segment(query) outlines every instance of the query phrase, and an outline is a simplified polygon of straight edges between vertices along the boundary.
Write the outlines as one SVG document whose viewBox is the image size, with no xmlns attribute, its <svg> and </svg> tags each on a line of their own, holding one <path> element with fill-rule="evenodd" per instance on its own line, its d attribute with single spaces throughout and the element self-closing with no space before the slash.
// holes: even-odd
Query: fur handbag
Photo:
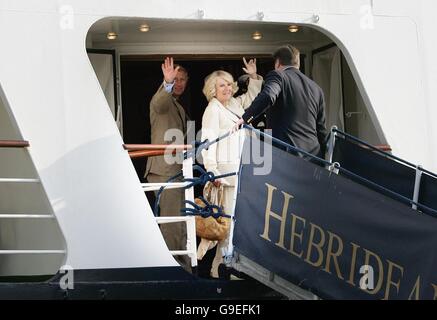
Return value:
<svg viewBox="0 0 437 320">
<path fill-rule="evenodd" d="M 226 239 L 228 236 L 230 228 L 230 218 L 224 217 L 215 218 L 211 216 L 206 218 L 199 216 L 195 216 L 196 224 L 196 232 L 199 237 L 209 240 L 216 241 L 220 241 Z M 209 182 L 205 186 L 203 192 L 203 196 L 209 203 L 217 206 L 223 209 L 223 200 L 224 194 L 223 185 L 216 187 L 213 183 Z M 195 203 L 201 207 L 203 207 L 206 205 L 200 199 L 196 198 Z"/>
</svg>

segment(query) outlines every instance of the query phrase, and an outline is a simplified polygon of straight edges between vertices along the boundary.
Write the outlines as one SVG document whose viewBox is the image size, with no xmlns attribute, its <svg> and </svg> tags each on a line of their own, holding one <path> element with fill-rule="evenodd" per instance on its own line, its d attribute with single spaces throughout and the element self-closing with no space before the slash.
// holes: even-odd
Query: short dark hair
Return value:
<svg viewBox="0 0 437 320">
<path fill-rule="evenodd" d="M 291 65 L 291 66 L 299 68 L 300 66 L 300 53 L 298 49 L 291 45 L 286 45 L 279 47 L 273 54 L 273 58 L 276 62 L 277 59 L 281 65 Z"/>
</svg>

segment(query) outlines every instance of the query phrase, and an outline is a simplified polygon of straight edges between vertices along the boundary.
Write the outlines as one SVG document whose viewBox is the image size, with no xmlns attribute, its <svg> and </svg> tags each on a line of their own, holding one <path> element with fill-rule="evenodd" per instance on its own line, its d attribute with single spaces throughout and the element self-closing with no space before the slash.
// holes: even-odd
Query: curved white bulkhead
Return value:
<svg viewBox="0 0 437 320">
<path fill-rule="evenodd" d="M 202 20 L 214 20 L 257 21 L 257 12 L 263 12 L 263 22 L 297 23 L 312 26 L 333 38 L 345 55 L 366 104 L 371 107 L 394 154 L 414 163 L 418 163 L 431 170 L 437 171 L 437 131 L 433 126 L 433 119 L 437 119 L 437 113 L 431 102 L 437 101 L 436 84 L 437 64 L 430 54 L 437 48 L 431 37 L 436 23 L 430 14 L 436 5 L 431 1 L 421 1 L 413 4 L 408 1 L 380 0 L 367 1 L 351 0 L 253 1 L 249 3 L 230 1 L 213 2 L 197 1 L 146 1 L 136 0 L 114 1 L 58 1 L 50 0 L 13 2 L 0 0 L 0 85 L 22 137 L 30 142 L 29 152 L 40 178 L 66 241 L 67 253 L 65 264 L 78 269 L 177 266 L 165 244 L 127 152 L 122 147 L 123 142 L 87 55 L 85 43 L 88 30 L 95 22 L 108 17 L 139 17 L 161 19 L 199 19 L 198 10 L 204 10 Z M 199 42 L 183 52 L 218 52 L 220 45 L 205 47 Z M 167 45 L 164 53 L 173 53 Z"/>
</svg>

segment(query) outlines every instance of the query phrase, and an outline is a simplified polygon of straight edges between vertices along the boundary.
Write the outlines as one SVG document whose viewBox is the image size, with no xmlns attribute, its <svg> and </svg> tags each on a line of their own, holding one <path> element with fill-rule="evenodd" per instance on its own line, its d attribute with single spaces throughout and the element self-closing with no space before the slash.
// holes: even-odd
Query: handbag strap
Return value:
<svg viewBox="0 0 437 320">
<path fill-rule="evenodd" d="M 222 184 L 218 187 L 217 187 L 211 182 L 207 182 L 207 183 L 204 188 L 204 198 L 210 203 L 216 205 L 220 207 L 223 207 L 224 195 L 224 187 Z"/>
</svg>

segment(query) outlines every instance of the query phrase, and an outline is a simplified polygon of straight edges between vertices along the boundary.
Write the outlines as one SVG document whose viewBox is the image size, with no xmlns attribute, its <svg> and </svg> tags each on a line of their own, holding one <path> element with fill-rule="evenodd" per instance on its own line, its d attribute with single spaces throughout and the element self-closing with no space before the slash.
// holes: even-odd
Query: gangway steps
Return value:
<svg viewBox="0 0 437 320">
<path fill-rule="evenodd" d="M 231 267 L 237 271 L 244 273 L 287 297 L 291 300 L 320 300 L 320 298 L 312 293 L 282 278 L 244 256 L 234 251 L 233 261 L 231 263 Z"/>
</svg>

